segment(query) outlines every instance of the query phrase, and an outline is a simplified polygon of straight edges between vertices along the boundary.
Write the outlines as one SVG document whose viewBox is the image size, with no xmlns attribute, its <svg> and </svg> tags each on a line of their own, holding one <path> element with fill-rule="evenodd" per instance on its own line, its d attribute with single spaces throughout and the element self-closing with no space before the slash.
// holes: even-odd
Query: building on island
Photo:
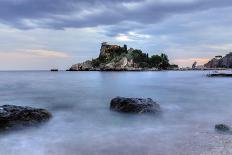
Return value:
<svg viewBox="0 0 232 155">
<path fill-rule="evenodd" d="M 221 59 L 223 57 L 220 55 L 215 56 L 216 59 Z"/>
<path fill-rule="evenodd" d="M 106 56 L 107 57 L 111 55 L 111 52 L 115 51 L 117 49 L 122 48 L 120 46 L 116 45 L 110 45 L 106 42 L 102 42 L 101 46 L 100 53 L 99 57 L 104 56 Z"/>
</svg>

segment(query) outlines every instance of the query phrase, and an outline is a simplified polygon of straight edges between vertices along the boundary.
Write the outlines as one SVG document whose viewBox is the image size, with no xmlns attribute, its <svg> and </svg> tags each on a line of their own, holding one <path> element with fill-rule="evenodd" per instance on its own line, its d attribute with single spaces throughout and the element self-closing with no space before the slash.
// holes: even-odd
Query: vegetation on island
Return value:
<svg viewBox="0 0 232 155">
<path fill-rule="evenodd" d="M 130 59 L 132 59 L 136 67 L 141 68 L 152 68 L 163 69 L 167 69 L 171 67 L 173 67 L 175 68 L 179 66 L 175 65 L 170 65 L 168 57 L 166 54 L 162 53 L 159 55 L 153 55 L 149 57 L 149 54 L 147 53 L 143 53 L 143 51 L 136 49 L 130 52 L 128 52 L 127 47 L 125 44 L 124 47 L 119 48 L 115 49 L 109 49 L 111 54 L 108 56 L 102 55 L 104 56 L 99 56 L 98 58 L 94 59 L 92 59 L 92 63 L 94 67 L 99 67 L 101 63 L 102 64 L 107 63 L 111 61 L 115 58 L 117 57 L 121 57 L 125 56 L 129 58 Z"/>
<path fill-rule="evenodd" d="M 162 70 L 178 68 L 178 66 L 176 65 L 171 65 L 168 58 L 167 54 L 163 53 L 159 55 L 153 55 L 149 56 L 149 54 L 145 53 L 141 50 L 137 49 L 127 48 L 127 45 L 121 46 L 123 47 L 116 45 L 110 45 L 103 41 L 100 51 L 99 57 L 91 60 L 92 61 L 85 61 L 85 62 L 73 65 L 73 66 L 69 69 L 74 71 L 77 70 L 136 70 L 153 69 L 158 70 Z"/>
</svg>

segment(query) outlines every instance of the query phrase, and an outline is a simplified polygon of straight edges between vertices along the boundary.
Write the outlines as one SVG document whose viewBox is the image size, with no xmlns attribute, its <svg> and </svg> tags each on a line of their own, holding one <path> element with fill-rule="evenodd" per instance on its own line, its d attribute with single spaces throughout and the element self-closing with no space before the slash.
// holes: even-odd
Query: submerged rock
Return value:
<svg viewBox="0 0 232 155">
<path fill-rule="evenodd" d="M 113 99 L 112 98 L 110 105 L 110 109 L 116 111 L 122 112 L 135 113 L 147 113 L 151 112 L 152 113 L 159 112 L 160 110 L 160 106 L 150 98 L 145 99 L 141 98 L 129 98 L 121 97 L 117 97 Z"/>
<path fill-rule="evenodd" d="M 26 107 L 11 105 L 2 105 L 4 106 L 0 106 L 0 130 L 10 128 L 19 125 L 30 125 L 46 121 L 51 117 L 51 113 L 44 109 L 39 109 L 30 107 Z"/>
<path fill-rule="evenodd" d="M 216 130 L 223 132 L 231 132 L 231 127 L 227 126 L 229 125 L 221 124 L 216 124 L 215 127 Z"/>
</svg>

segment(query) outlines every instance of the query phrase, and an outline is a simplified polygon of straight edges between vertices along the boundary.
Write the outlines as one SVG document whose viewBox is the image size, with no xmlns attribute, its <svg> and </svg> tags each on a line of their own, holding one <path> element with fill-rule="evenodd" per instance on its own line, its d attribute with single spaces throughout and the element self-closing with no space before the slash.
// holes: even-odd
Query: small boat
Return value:
<svg viewBox="0 0 232 155">
<path fill-rule="evenodd" d="M 59 70 L 57 69 L 51 69 L 52 72 L 57 72 Z"/>
</svg>

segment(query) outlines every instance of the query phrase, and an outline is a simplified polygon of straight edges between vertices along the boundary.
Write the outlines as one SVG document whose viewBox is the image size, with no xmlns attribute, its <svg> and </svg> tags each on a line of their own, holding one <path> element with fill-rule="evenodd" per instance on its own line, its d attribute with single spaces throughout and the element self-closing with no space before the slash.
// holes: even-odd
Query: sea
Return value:
<svg viewBox="0 0 232 155">
<path fill-rule="evenodd" d="M 52 113 L 52 117 L 48 122 L 38 125 L 1 133 L 0 136 L 0 155 L 205 155 L 232 154 L 231 148 L 232 142 L 232 135 L 223 134 L 218 132 L 214 129 L 215 124 L 224 123 L 232 125 L 232 78 L 213 78 L 207 77 L 208 71 L 177 71 L 135 72 L 69 72 L 61 71 L 57 72 L 43 71 L 0 71 L 0 105 L 10 104 L 24 106 L 28 106 L 47 109 Z M 161 106 L 161 112 L 157 114 L 132 114 L 115 112 L 110 110 L 110 103 L 111 99 L 118 96 L 126 97 L 151 98 Z"/>
</svg>

